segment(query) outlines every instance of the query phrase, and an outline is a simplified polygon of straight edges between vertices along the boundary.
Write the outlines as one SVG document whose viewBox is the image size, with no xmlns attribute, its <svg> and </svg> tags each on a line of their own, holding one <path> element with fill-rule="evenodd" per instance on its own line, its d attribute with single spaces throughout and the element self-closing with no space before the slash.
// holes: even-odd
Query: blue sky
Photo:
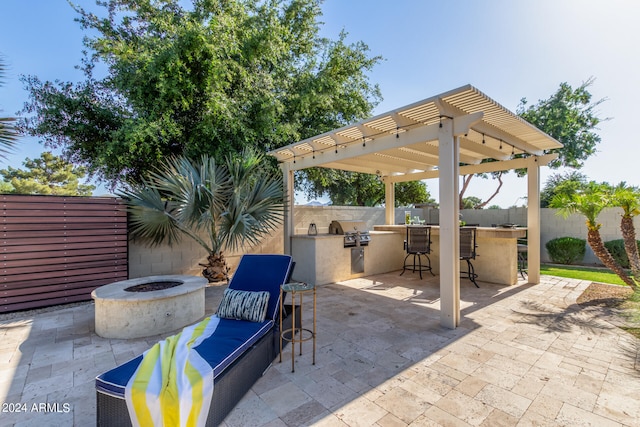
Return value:
<svg viewBox="0 0 640 427">
<path fill-rule="evenodd" d="M 591 77 L 597 79 L 590 90 L 595 99 L 608 98 L 599 108 L 600 116 L 612 119 L 601 124 L 598 132 L 602 138 L 598 153 L 587 162 L 582 172 L 591 179 L 613 183 L 622 181 L 640 186 L 640 176 L 636 171 L 640 148 L 635 136 L 637 101 L 640 97 L 640 58 L 638 44 L 640 40 L 640 2 L 633 0 L 534 0 L 525 1 L 497 0 L 454 0 L 444 1 L 410 0 L 381 1 L 365 0 L 324 0 L 322 35 L 335 39 L 343 29 L 349 33 L 348 42 L 365 41 L 373 55 L 380 55 L 385 59 L 369 74 L 372 82 L 379 83 L 384 99 L 373 113 L 380 113 L 470 83 L 507 108 L 515 110 L 521 98 L 526 97 L 530 103 L 549 97 L 562 81 L 577 86 Z M 0 88 L 0 106 L 8 116 L 21 109 L 27 95 L 18 79 L 22 74 L 33 74 L 44 80 L 78 81 L 83 76 L 73 67 L 80 63 L 83 33 L 74 19 L 75 13 L 65 0 L 3 0 L 0 30 L 0 51 L 9 67 L 4 87 Z M 503 207 L 524 203 L 519 197 L 526 195 L 526 181 L 509 174 L 499 195 L 493 202 Z M 18 151 L 7 160 L 0 160 L 0 167 L 20 167 L 25 157 L 37 157 L 43 148 L 36 140 L 24 138 L 18 147 Z M 494 190 L 495 183 L 478 179 L 466 194 L 486 198 Z M 429 191 L 437 197 L 437 180 L 427 181 Z M 93 0 L 75 0 L 78 4 L 89 6 L 95 4 Z M 554 171 L 544 168 L 541 183 Z"/>
</svg>

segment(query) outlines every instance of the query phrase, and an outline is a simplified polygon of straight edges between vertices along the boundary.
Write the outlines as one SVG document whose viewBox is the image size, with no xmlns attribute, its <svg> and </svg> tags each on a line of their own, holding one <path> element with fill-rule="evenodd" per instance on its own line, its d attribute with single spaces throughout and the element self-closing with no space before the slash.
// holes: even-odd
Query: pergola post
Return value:
<svg viewBox="0 0 640 427">
<path fill-rule="evenodd" d="M 540 164 L 537 156 L 530 156 L 527 171 L 528 184 L 527 188 L 528 192 L 527 205 L 527 255 L 528 283 L 533 284 L 540 284 L 540 186 Z"/>
<path fill-rule="evenodd" d="M 390 225 L 395 225 L 395 183 L 387 179 L 389 178 L 384 176 L 383 180 L 385 187 L 385 224 Z"/>
<path fill-rule="evenodd" d="M 459 168 L 459 139 L 453 135 L 453 119 L 444 119 L 438 135 L 439 147 L 439 166 L 440 234 L 439 250 L 440 254 L 440 300 L 441 326 L 453 329 L 457 327 L 460 321 L 460 278 L 459 255 L 459 206 L 458 202 L 459 186 L 458 180 Z"/>
<path fill-rule="evenodd" d="M 291 237 L 295 234 L 294 205 L 295 201 L 294 184 L 294 170 L 291 169 L 289 163 L 285 162 L 280 164 L 283 175 L 283 184 L 285 196 L 285 203 L 283 223 L 284 231 L 284 254 L 292 255 L 291 246 Z"/>
</svg>

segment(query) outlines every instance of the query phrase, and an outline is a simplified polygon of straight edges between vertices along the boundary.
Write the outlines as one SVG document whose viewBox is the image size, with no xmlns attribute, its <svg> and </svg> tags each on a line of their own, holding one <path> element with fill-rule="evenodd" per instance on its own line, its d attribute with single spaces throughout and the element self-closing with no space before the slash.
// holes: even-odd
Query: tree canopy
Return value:
<svg viewBox="0 0 640 427">
<path fill-rule="evenodd" d="M 602 140 L 596 132 L 598 124 L 606 119 L 600 118 L 596 109 L 605 99 L 593 101 L 592 96 L 588 89 L 596 80 L 590 78 L 575 89 L 565 82 L 561 83 L 559 88 L 549 99 L 539 100 L 536 105 L 527 106 L 527 100 L 523 97 L 517 109 L 517 113 L 526 120 L 563 144 L 562 148 L 551 150 L 559 154 L 559 158 L 550 163 L 548 167 L 555 168 L 563 166 L 579 169 L 589 157 L 596 153 L 596 146 Z"/>
<path fill-rule="evenodd" d="M 17 194 L 64 195 L 89 196 L 96 187 L 92 185 L 83 184 L 79 181 L 85 177 L 87 171 L 82 167 L 76 167 L 50 152 L 43 152 L 39 158 L 33 160 L 28 158 L 22 163 L 26 170 L 9 167 L 0 171 L 4 184 L 1 188 L 7 193 Z"/>
<path fill-rule="evenodd" d="M 356 173 L 334 169 L 316 168 L 310 168 L 296 173 L 296 186 L 305 192 L 308 198 L 315 198 L 325 196 L 329 197 L 333 205 L 360 206 L 376 206 L 384 203 L 385 197 L 384 185 L 378 177 L 370 174 Z M 430 203 L 435 202 L 427 190 L 426 184 L 421 181 L 395 183 L 395 206 L 406 206 L 418 203 Z"/>
<path fill-rule="evenodd" d="M 206 153 L 221 161 L 226 155 L 253 146 L 266 151 L 367 117 L 380 99 L 378 86 L 370 84 L 367 73 L 381 58 L 369 55 L 369 48 L 362 41 L 348 45 L 344 31 L 336 40 L 320 37 L 320 0 L 193 0 L 188 8 L 179 0 L 106 0 L 97 3 L 99 11 L 90 12 L 76 5 L 78 21 L 86 32 L 84 57 L 80 67 L 84 74 L 84 82 L 41 81 L 37 76 L 22 76 L 30 96 L 19 124 L 20 129 L 30 135 L 43 138 L 47 146 L 61 148 L 66 159 L 85 166 L 92 175 L 116 185 L 120 182 L 140 182 L 146 171 L 154 170 L 169 156 L 182 155 L 194 158 Z"/>
</svg>

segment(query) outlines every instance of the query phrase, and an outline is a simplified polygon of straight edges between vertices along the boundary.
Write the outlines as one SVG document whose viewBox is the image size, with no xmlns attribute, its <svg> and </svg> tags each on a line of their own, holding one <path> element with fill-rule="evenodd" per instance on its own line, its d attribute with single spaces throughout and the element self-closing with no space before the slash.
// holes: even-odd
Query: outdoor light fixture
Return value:
<svg viewBox="0 0 640 427">
<path fill-rule="evenodd" d="M 363 143 L 362 146 L 365 147 L 366 147 L 366 140 L 364 136 L 364 134 L 362 138 Z"/>
<path fill-rule="evenodd" d="M 503 142 L 500 138 L 500 143 L 499 148 L 501 151 L 503 147 L 502 146 L 502 142 Z"/>
<path fill-rule="evenodd" d="M 482 137 L 482 144 L 485 144 L 485 136 L 483 132 Z"/>
</svg>

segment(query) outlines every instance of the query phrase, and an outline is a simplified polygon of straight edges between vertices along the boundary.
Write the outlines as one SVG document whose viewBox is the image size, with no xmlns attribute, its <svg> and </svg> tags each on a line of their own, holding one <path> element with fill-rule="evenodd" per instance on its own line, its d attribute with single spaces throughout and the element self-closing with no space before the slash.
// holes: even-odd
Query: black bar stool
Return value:
<svg viewBox="0 0 640 427">
<path fill-rule="evenodd" d="M 407 264 L 407 259 L 413 254 L 413 259 L 412 272 L 419 271 L 421 280 L 423 271 L 428 271 L 435 276 L 432 270 L 431 263 L 429 256 L 431 242 L 430 237 L 431 227 L 418 225 L 409 225 L 405 228 L 407 229 L 406 239 L 404 244 L 407 254 L 404 260 L 403 270 L 400 275 L 403 275 L 407 268 L 412 266 Z M 427 263 L 423 266 L 422 262 L 422 257 L 426 258 Z M 419 264 L 416 267 L 416 258 Z"/>
</svg>

